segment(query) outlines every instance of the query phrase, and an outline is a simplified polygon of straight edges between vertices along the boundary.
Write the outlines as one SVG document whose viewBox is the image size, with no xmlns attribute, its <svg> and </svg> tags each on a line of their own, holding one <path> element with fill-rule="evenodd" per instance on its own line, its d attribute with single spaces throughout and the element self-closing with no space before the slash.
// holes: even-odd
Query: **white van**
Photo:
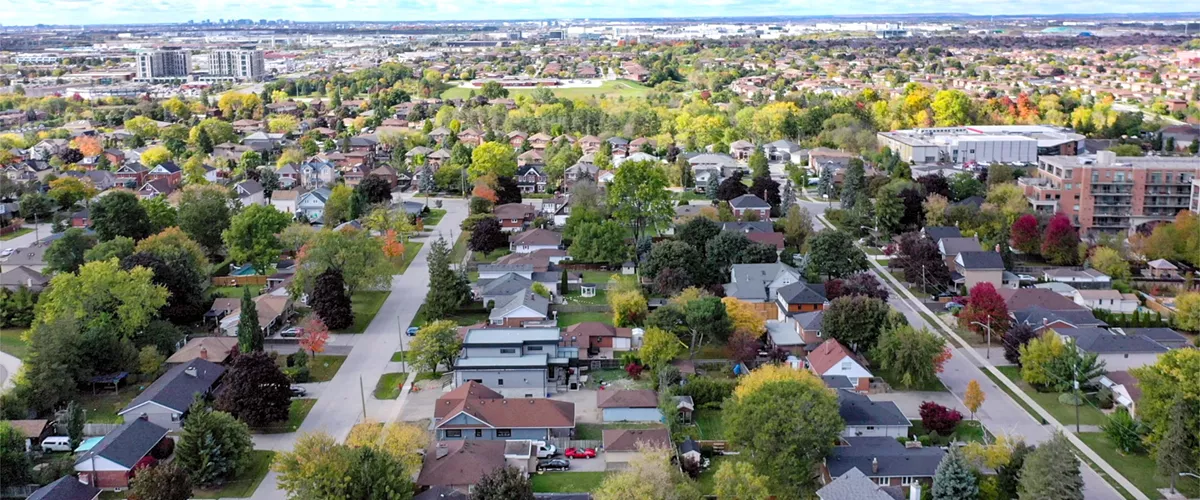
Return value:
<svg viewBox="0 0 1200 500">
<path fill-rule="evenodd" d="M 70 438 L 66 436 L 51 436 L 43 440 L 41 444 L 42 450 L 46 452 L 69 452 L 73 451 L 70 445 Z"/>
</svg>

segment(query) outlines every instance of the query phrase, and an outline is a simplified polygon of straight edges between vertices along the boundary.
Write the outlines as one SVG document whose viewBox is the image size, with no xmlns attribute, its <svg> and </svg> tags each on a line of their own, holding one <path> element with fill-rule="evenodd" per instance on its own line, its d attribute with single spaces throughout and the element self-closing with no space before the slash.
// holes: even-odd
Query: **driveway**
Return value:
<svg viewBox="0 0 1200 500">
<path fill-rule="evenodd" d="M 601 413 L 597 406 L 597 390 L 579 390 L 556 394 L 549 399 L 551 399 L 575 403 L 576 423 L 601 423 Z"/>
<path fill-rule="evenodd" d="M 906 417 L 912 420 L 920 420 L 919 406 L 926 401 L 932 401 L 946 407 L 956 409 L 962 413 L 965 418 L 969 418 L 970 413 L 958 399 L 948 392 L 926 392 L 913 391 L 905 392 L 873 393 L 868 396 L 874 401 L 891 401 L 895 403 Z"/>
</svg>

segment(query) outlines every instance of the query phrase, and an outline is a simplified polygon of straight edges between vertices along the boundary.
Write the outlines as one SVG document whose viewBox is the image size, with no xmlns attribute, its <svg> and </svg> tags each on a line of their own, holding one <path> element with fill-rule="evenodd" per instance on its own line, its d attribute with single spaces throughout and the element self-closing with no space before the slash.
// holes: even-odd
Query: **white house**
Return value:
<svg viewBox="0 0 1200 500">
<path fill-rule="evenodd" d="M 1093 290 L 1086 289 L 1082 290 L 1075 290 L 1072 295 L 1072 299 L 1075 303 L 1093 310 L 1099 309 L 1116 313 L 1133 313 L 1139 306 L 1140 302 L 1135 294 L 1125 294 L 1113 289 L 1105 289 Z"/>
<path fill-rule="evenodd" d="M 259 182 L 251 180 L 246 180 L 236 184 L 234 188 L 243 206 L 256 205 L 265 205 L 266 201 L 264 188 Z"/>
<path fill-rule="evenodd" d="M 325 203 L 327 202 L 332 191 L 327 188 L 318 188 L 300 195 L 296 203 L 296 212 L 302 214 L 310 221 L 319 221 L 323 220 Z"/>
<path fill-rule="evenodd" d="M 558 249 L 562 241 L 562 234 L 557 232 L 538 228 L 527 230 L 513 236 L 510 240 L 510 250 L 514 253 L 528 254 L 543 250 Z"/>
<path fill-rule="evenodd" d="M 273 192 L 269 203 L 278 211 L 289 214 L 294 214 L 298 209 L 297 204 L 300 193 L 298 190 L 281 190 Z"/>
<path fill-rule="evenodd" d="M 849 379 L 854 391 L 864 393 L 868 390 L 873 374 L 863 366 L 852 354 L 849 349 L 840 344 L 836 339 L 830 339 L 823 342 L 807 356 L 806 366 L 817 376 L 844 376 Z"/>
<path fill-rule="evenodd" d="M 893 401 L 873 401 L 865 395 L 845 390 L 838 390 L 839 413 L 846 425 L 843 431 L 843 437 L 882 436 L 897 438 L 907 436 L 911 423 Z"/>
</svg>

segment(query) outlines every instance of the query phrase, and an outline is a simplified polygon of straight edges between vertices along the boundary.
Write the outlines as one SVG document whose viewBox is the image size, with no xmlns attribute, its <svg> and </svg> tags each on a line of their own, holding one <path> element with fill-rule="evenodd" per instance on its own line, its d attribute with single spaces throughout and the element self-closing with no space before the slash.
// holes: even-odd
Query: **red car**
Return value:
<svg viewBox="0 0 1200 500">
<path fill-rule="evenodd" d="M 567 458 L 578 459 L 590 459 L 596 457 L 596 450 L 593 448 L 569 448 L 563 453 Z"/>
</svg>

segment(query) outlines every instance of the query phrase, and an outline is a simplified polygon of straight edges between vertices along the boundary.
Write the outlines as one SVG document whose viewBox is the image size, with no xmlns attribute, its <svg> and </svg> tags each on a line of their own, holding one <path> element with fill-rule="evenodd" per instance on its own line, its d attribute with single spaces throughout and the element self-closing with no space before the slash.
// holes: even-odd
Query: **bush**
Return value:
<svg viewBox="0 0 1200 500">
<path fill-rule="evenodd" d="M 920 404 L 919 411 L 924 428 L 928 431 L 942 435 L 948 435 L 953 434 L 954 430 L 963 417 L 961 413 L 957 410 L 948 408 L 931 401 L 927 401 Z"/>
<path fill-rule="evenodd" d="M 1113 392 L 1107 387 L 1101 386 L 1097 392 L 1098 406 L 1102 409 L 1108 410 L 1112 408 L 1114 403 Z"/>
<path fill-rule="evenodd" d="M 698 408 L 711 403 L 720 404 L 732 395 L 734 389 L 737 385 L 738 380 L 697 376 L 689 378 L 686 384 L 675 389 L 675 395 L 684 395 L 691 396 Z"/>
<path fill-rule="evenodd" d="M 309 382 L 311 377 L 310 370 L 307 366 L 291 366 L 293 367 L 284 368 L 283 373 L 294 383 L 305 383 Z"/>
<path fill-rule="evenodd" d="M 934 440 L 930 435 L 924 435 L 917 438 L 923 447 L 927 447 L 931 446 Z"/>
<path fill-rule="evenodd" d="M 287 367 L 306 367 L 308 364 L 309 357 L 306 351 L 300 350 L 287 357 Z"/>
<path fill-rule="evenodd" d="M 1074 406 L 1078 406 L 1083 404 L 1082 398 L 1078 397 L 1076 394 L 1069 392 L 1063 393 L 1058 396 L 1058 401 L 1065 405 Z"/>
</svg>

